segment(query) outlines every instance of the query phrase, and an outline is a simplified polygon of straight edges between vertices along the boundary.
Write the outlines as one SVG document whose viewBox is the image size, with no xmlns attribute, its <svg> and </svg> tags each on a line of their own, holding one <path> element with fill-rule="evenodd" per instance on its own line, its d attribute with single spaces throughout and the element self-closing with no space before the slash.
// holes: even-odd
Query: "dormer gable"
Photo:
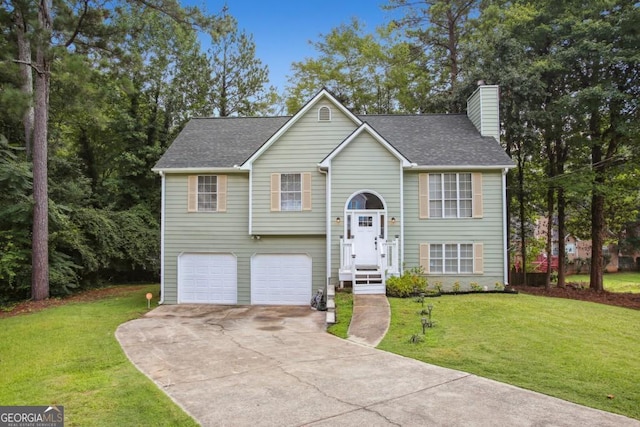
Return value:
<svg viewBox="0 0 640 427">
<path fill-rule="evenodd" d="M 318 166 L 325 168 L 330 166 L 331 160 L 335 157 L 350 144 L 357 139 L 360 135 L 367 134 L 371 136 L 375 140 L 386 149 L 401 162 L 403 167 L 411 167 L 412 165 L 410 161 L 392 145 L 387 141 L 372 127 L 364 121 L 358 128 L 341 143 L 328 155 L 322 161 Z"/>
<path fill-rule="evenodd" d="M 240 167 L 240 169 L 250 170 L 254 162 L 266 151 L 306 114 L 314 108 L 318 109 L 317 113 L 319 121 L 331 121 L 333 113 L 331 107 L 325 105 L 318 108 L 318 103 L 323 100 L 328 101 L 334 109 L 343 113 L 347 118 L 353 122 L 355 126 L 359 126 L 363 123 L 360 119 L 341 103 L 325 88 L 323 88 L 293 116 L 273 135 L 248 158 Z M 323 118 L 327 117 L 328 112 L 328 120 L 321 120 L 321 113 Z M 329 111 L 321 111 L 326 108 Z"/>
</svg>

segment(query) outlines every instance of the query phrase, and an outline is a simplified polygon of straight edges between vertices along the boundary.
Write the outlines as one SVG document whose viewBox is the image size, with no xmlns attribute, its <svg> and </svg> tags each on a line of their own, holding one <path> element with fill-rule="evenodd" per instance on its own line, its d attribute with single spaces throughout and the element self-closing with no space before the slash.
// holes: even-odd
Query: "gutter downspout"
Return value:
<svg viewBox="0 0 640 427">
<path fill-rule="evenodd" d="M 331 229 L 331 171 L 329 167 L 324 171 L 319 165 L 317 170 L 321 173 L 326 175 L 325 186 L 325 203 L 326 207 L 325 222 L 326 254 L 326 285 L 330 285 L 329 281 L 331 277 L 332 266 L 331 257 L 331 241 L 332 243 Z"/>
<path fill-rule="evenodd" d="M 399 273 L 401 276 L 403 272 L 404 258 L 404 169 L 401 161 L 400 163 L 400 235 L 399 248 L 396 249 L 400 251 L 399 264 Z M 414 163 L 410 166 L 413 167 Z"/>
<path fill-rule="evenodd" d="M 507 224 L 507 208 L 506 191 L 507 187 L 506 176 L 508 172 L 508 168 L 504 168 L 502 174 L 502 199 L 503 204 L 502 208 L 503 218 L 503 231 L 504 265 L 504 282 L 505 286 L 508 285 L 508 272 L 508 247 Z"/>
<path fill-rule="evenodd" d="M 161 178 L 161 234 L 160 238 L 161 240 L 160 244 L 161 246 L 160 250 L 161 266 L 161 278 L 160 283 L 161 289 L 160 302 L 159 300 L 158 305 L 164 304 L 165 290 L 165 212 L 166 204 L 165 200 L 166 190 L 166 177 L 164 172 L 160 171 L 159 173 Z"/>
</svg>

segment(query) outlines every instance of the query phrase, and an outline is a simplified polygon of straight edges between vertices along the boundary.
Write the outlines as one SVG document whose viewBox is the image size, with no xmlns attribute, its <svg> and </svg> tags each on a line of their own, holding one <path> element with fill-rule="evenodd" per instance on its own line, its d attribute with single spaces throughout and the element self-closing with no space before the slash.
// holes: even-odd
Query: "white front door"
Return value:
<svg viewBox="0 0 640 427">
<path fill-rule="evenodd" d="M 378 250 L 380 246 L 379 242 L 380 224 L 380 219 L 378 211 L 354 211 L 352 214 L 352 234 L 356 256 L 355 261 L 356 266 L 376 266 L 378 263 Z"/>
</svg>

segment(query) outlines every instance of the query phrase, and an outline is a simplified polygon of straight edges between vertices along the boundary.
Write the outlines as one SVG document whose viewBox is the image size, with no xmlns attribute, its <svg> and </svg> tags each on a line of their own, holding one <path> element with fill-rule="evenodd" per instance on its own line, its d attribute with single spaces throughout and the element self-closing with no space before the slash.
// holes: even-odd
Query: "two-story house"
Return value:
<svg viewBox="0 0 640 427">
<path fill-rule="evenodd" d="M 480 86 L 468 101 L 468 114 L 380 115 L 354 115 L 327 90 L 322 90 L 292 117 L 196 118 L 189 122 L 154 168 L 162 177 L 161 279 L 162 303 L 273 304 L 308 304 L 315 290 L 351 282 L 355 293 L 385 293 L 386 277 L 399 274 L 403 268 L 422 266 L 430 283 L 441 282 L 445 288 L 458 281 L 464 289 L 472 282 L 491 287 L 507 281 L 505 174 L 514 165 L 499 144 L 498 86 Z"/>
</svg>

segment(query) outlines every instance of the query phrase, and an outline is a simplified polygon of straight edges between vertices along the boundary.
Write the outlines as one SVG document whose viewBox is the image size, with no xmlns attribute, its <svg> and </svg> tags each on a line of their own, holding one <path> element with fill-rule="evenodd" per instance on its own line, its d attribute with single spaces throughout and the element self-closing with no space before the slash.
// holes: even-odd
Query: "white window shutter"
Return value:
<svg viewBox="0 0 640 427">
<path fill-rule="evenodd" d="M 189 175 L 188 178 L 188 189 L 187 193 L 188 198 L 187 209 L 188 212 L 197 212 L 197 205 L 198 199 L 197 195 L 198 179 L 198 175 Z"/>
<path fill-rule="evenodd" d="M 474 246 L 474 274 L 482 274 L 483 272 L 483 243 L 475 243 Z"/>
<path fill-rule="evenodd" d="M 271 195 L 270 199 L 271 211 L 280 211 L 280 179 L 281 175 L 278 173 L 271 173 Z"/>
<path fill-rule="evenodd" d="M 483 198 L 482 185 L 483 181 L 482 177 L 482 173 L 473 173 L 472 176 L 473 200 L 472 205 L 473 215 L 472 213 L 473 218 L 483 218 Z"/>
<path fill-rule="evenodd" d="M 419 247 L 419 264 L 422 268 L 425 274 L 430 272 L 429 254 L 430 246 L 428 243 L 427 243 L 421 243 Z"/>
<path fill-rule="evenodd" d="M 217 175 L 217 212 L 226 212 L 227 208 L 227 175 Z"/>
<path fill-rule="evenodd" d="M 312 211 L 312 203 L 311 192 L 312 188 L 311 183 L 312 178 L 311 173 L 307 172 L 302 174 L 301 178 L 302 182 L 302 211 Z"/>
<path fill-rule="evenodd" d="M 429 173 L 419 173 L 419 219 L 425 219 L 429 218 Z"/>
</svg>

